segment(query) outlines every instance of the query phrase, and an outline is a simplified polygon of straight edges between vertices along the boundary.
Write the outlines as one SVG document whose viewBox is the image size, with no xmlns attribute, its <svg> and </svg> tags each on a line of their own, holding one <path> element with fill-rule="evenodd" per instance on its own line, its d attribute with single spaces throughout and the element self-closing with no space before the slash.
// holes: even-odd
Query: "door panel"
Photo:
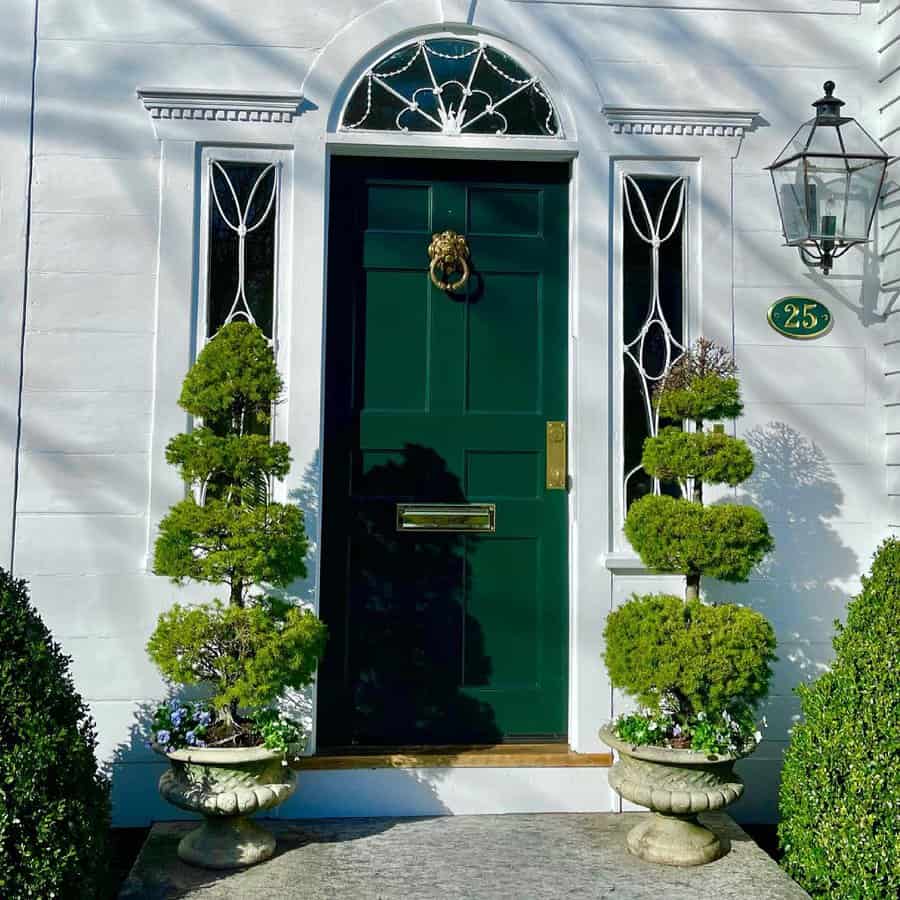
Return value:
<svg viewBox="0 0 900 900">
<path fill-rule="evenodd" d="M 567 713 L 567 493 L 544 489 L 546 420 L 566 420 L 568 169 L 553 165 L 335 159 L 333 163 L 327 323 L 321 611 L 332 635 L 319 675 L 319 746 L 434 744 L 565 737 Z M 398 532 L 395 507 L 400 503 L 495 503 L 497 532 L 490 534 Z M 450 229 L 465 235 L 470 246 L 472 275 L 464 290 L 449 295 L 430 284 L 426 251 L 433 232 Z"/>
</svg>

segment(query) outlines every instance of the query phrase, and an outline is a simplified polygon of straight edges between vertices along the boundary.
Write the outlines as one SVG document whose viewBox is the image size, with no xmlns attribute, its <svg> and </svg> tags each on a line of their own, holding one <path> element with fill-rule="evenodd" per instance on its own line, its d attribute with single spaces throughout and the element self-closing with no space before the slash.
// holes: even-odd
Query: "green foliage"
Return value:
<svg viewBox="0 0 900 900">
<path fill-rule="evenodd" d="M 690 420 L 697 421 L 738 418 L 743 409 L 736 373 L 737 369 L 732 356 L 727 350 L 702 337 L 671 367 L 654 396 L 654 402 L 662 418 L 676 420 Z"/>
<path fill-rule="evenodd" d="M 259 475 L 283 479 L 289 471 L 291 460 L 289 448 L 284 442 L 271 443 L 267 434 L 218 435 L 205 425 L 189 433 L 177 435 L 170 440 L 166 450 L 166 460 L 179 468 L 179 473 L 185 482 L 212 483 L 214 494 L 222 494 L 215 488 L 221 484 L 226 490 L 226 499 L 253 503 L 256 498 L 255 493 L 246 494 L 246 489 Z"/>
<path fill-rule="evenodd" d="M 154 728 L 177 744 L 204 740 L 266 740 L 265 734 L 253 730 L 253 720 L 287 688 L 301 688 L 311 681 L 325 642 L 325 626 L 310 613 L 261 593 L 265 584 L 283 588 L 305 573 L 308 546 L 301 509 L 269 500 L 269 480 L 285 478 L 291 462 L 288 444 L 270 441 L 267 424 L 282 387 L 270 345 L 258 327 L 238 321 L 225 326 L 206 345 L 184 381 L 180 404 L 186 411 L 204 420 L 190 433 L 174 436 L 167 448 L 167 459 L 196 491 L 172 507 L 161 522 L 154 552 L 154 572 L 180 583 L 189 580 L 230 586 L 229 605 L 176 606 L 160 616 L 146 649 L 167 680 L 184 684 L 203 684 L 212 691 L 217 720 L 202 725 L 176 707 L 171 716 L 160 706 Z M 269 739 L 284 742 L 284 727 L 264 716 Z M 188 731 L 182 728 L 184 716 L 190 719 Z"/>
<path fill-rule="evenodd" d="M 685 603 L 678 597 L 663 595 L 636 596 L 609 615 L 604 634 L 606 643 L 605 660 L 613 685 L 626 691 L 650 710 L 659 710 L 661 698 L 667 693 L 673 695 L 685 720 L 702 711 L 708 719 L 721 716 L 723 710 L 734 716 L 751 710 L 767 693 L 771 672 L 769 665 L 774 659 L 775 637 L 771 626 L 762 615 L 751 609 L 734 605 L 708 606 L 696 601 Z"/>
<path fill-rule="evenodd" d="M 272 703 L 285 688 L 301 688 L 312 680 L 317 661 L 324 649 L 326 628 L 312 613 L 294 606 L 260 602 L 244 607 L 213 602 L 209 604 L 194 606 L 175 605 L 161 615 L 147 648 L 150 657 L 168 680 L 183 684 L 207 684 L 215 691 L 212 702 L 216 707 L 257 707 Z"/>
<path fill-rule="evenodd" d="M 709 432 L 689 433 L 678 428 L 670 427 L 661 430 L 658 436 L 648 438 L 644 443 L 642 464 L 647 474 L 665 481 L 683 481 L 688 478 L 697 478 L 705 484 L 725 484 L 736 486 L 751 476 L 754 466 L 752 453 L 745 442 L 723 433 Z"/>
<path fill-rule="evenodd" d="M 864 578 L 862 592 L 848 606 L 847 626 L 838 625 L 834 645 L 836 657 L 831 669 L 811 685 L 798 688 L 805 720 L 795 728 L 785 758 L 781 788 L 779 837 L 787 870 L 813 897 L 866 898 L 892 900 L 900 895 L 900 662 L 900 541 L 887 540 L 876 554 L 870 577 Z"/>
<path fill-rule="evenodd" d="M 305 558 L 308 548 L 302 511 L 295 506 L 273 503 L 256 506 L 235 505 L 226 501 L 210 499 L 202 507 L 191 496 L 172 507 L 161 523 L 155 547 L 154 573 L 170 576 L 177 584 L 188 579 L 210 583 L 246 586 L 263 582 L 286 587 L 293 579 L 306 574 Z"/>
<path fill-rule="evenodd" d="M 98 772 L 94 754 L 96 746 L 95 728 L 87 707 L 73 687 L 68 658 L 61 651 L 29 601 L 25 581 L 14 580 L 0 568 L 0 895 L 7 900 L 26 898 L 73 898 L 105 896 L 107 879 L 108 784 Z"/>
<path fill-rule="evenodd" d="M 190 414 L 199 417 L 217 433 L 229 430 L 245 433 L 250 431 L 252 422 L 268 423 L 272 404 L 279 398 L 283 385 L 276 368 L 272 350 L 261 330 L 247 322 L 236 321 L 222 327 L 203 349 L 183 382 L 179 405 Z"/>
<path fill-rule="evenodd" d="M 253 724 L 262 738 L 263 744 L 267 749 L 278 751 L 286 755 L 292 753 L 299 755 L 305 743 L 305 735 L 300 729 L 295 722 L 275 709 L 268 708 L 258 711 L 254 717 Z"/>
<path fill-rule="evenodd" d="M 716 375 L 696 376 L 687 387 L 679 388 L 664 386 L 655 397 L 655 403 L 661 417 L 665 419 L 703 421 L 737 418 L 742 413 L 743 405 L 741 400 L 738 380 L 733 377 L 726 378 Z"/>
<path fill-rule="evenodd" d="M 615 729 L 618 736 L 623 740 L 638 746 L 657 746 L 711 753 L 739 755 L 751 752 L 762 739 L 752 707 L 742 706 L 732 712 L 723 709 L 718 716 L 709 719 L 703 711 L 693 714 L 683 712 L 676 700 L 672 710 L 647 710 L 620 716 L 616 723 Z"/>
<path fill-rule="evenodd" d="M 648 495 L 636 501 L 629 509 L 625 523 L 625 533 L 646 565 L 657 571 L 689 574 L 702 573 L 729 582 L 745 582 L 753 568 L 774 547 L 764 516 L 755 508 L 731 503 L 707 508 L 690 501 L 664 496 Z"/>
<path fill-rule="evenodd" d="M 653 570 L 685 574 L 687 603 L 674 596 L 636 597 L 609 616 L 606 628 L 606 662 L 613 685 L 633 695 L 645 709 L 617 720 L 617 734 L 627 741 L 710 752 L 738 754 L 748 752 L 762 739 L 755 721 L 755 707 L 768 691 L 775 646 L 774 632 L 765 618 L 753 610 L 735 605 L 705 606 L 699 601 L 700 578 L 704 575 L 730 582 L 746 581 L 751 571 L 774 546 L 764 516 L 753 507 L 731 504 L 703 506 L 704 484 L 738 485 L 753 474 L 753 454 L 744 442 L 724 433 L 703 431 L 704 420 L 736 417 L 743 411 L 734 360 L 726 350 L 702 338 L 668 371 L 653 399 L 661 418 L 696 422 L 694 432 L 671 427 L 644 441 L 642 464 L 647 473 L 662 481 L 677 481 L 687 496 L 648 495 L 631 504 L 625 519 L 625 533 L 644 563 Z"/>
</svg>

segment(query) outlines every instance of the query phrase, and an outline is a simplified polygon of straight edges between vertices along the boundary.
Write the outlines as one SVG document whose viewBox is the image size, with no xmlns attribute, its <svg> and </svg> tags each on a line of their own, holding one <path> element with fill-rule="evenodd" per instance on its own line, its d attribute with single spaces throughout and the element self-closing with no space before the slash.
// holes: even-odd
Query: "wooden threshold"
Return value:
<svg viewBox="0 0 900 900">
<path fill-rule="evenodd" d="M 377 768 L 460 767 L 483 768 L 503 767 L 520 768 L 543 767 L 608 767 L 612 765 L 612 753 L 579 754 L 571 751 L 566 744 L 545 743 L 517 744 L 375 748 L 324 749 L 315 755 L 301 758 L 292 765 L 296 769 L 307 770 L 373 769 Z"/>
</svg>

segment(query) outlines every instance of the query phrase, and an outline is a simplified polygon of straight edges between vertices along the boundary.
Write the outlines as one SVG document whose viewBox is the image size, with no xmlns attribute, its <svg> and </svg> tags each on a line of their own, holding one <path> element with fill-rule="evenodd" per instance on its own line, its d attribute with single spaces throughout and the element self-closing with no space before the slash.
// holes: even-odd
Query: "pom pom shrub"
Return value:
<svg viewBox="0 0 900 900">
<path fill-rule="evenodd" d="M 679 481 L 689 478 L 698 479 L 705 484 L 727 484 L 733 486 L 740 484 L 752 475 L 754 467 L 752 452 L 746 444 L 723 433 L 711 432 L 690 433 L 671 427 L 662 430 L 658 436 L 648 438 L 644 444 L 642 462 L 643 467 L 648 474 L 663 481 Z"/>
<path fill-rule="evenodd" d="M 742 582 L 773 546 L 764 516 L 751 507 L 731 505 L 703 507 L 703 483 L 738 485 L 753 473 L 753 456 L 744 441 L 724 433 L 703 431 L 706 419 L 735 417 L 743 409 L 734 361 L 724 349 L 702 338 L 675 363 L 663 379 L 653 399 L 661 416 L 693 421 L 695 431 L 667 428 L 645 442 L 641 464 L 649 474 L 663 481 L 678 481 L 683 496 L 647 495 L 631 505 L 626 516 L 625 533 L 645 564 L 653 570 L 685 574 L 688 599 L 699 599 L 700 576 L 704 574 L 729 582 Z"/>
<path fill-rule="evenodd" d="M 664 692 L 672 692 L 679 702 L 681 711 L 688 717 L 702 710 L 709 717 L 720 716 L 724 709 L 735 715 L 743 709 L 754 706 L 766 695 L 771 675 L 770 663 L 774 658 L 775 638 L 771 626 L 763 616 L 752 609 L 732 605 L 708 606 L 696 601 L 685 603 L 678 597 L 666 595 L 636 597 L 608 616 L 605 633 L 607 647 L 605 658 L 612 684 L 634 696 L 643 706 L 656 707 Z"/>
<path fill-rule="evenodd" d="M 728 582 L 745 582 L 753 567 L 771 550 L 772 542 L 765 519 L 756 508 L 731 504 L 709 507 L 664 495 L 647 495 L 631 505 L 626 521 L 625 532 L 647 566 L 658 571 L 705 574 Z"/>
<path fill-rule="evenodd" d="M 751 571 L 774 546 L 764 516 L 753 507 L 731 504 L 703 506 L 704 483 L 737 485 L 753 474 L 753 454 L 744 442 L 721 431 L 704 431 L 706 419 L 735 417 L 742 409 L 736 367 L 729 352 L 702 338 L 669 369 L 654 396 L 655 407 L 663 418 L 689 420 L 690 430 L 668 427 L 645 441 L 642 460 L 644 470 L 660 482 L 677 482 L 682 492 L 678 498 L 661 493 L 646 495 L 630 505 L 623 530 L 647 568 L 686 576 L 686 603 L 671 595 L 635 597 L 610 615 L 607 622 L 605 659 L 613 685 L 632 695 L 644 709 L 618 719 L 615 728 L 619 737 L 627 741 L 723 753 L 744 754 L 762 739 L 754 718 L 756 706 L 768 691 L 775 646 L 774 632 L 764 617 L 753 610 L 733 605 L 707 606 L 700 602 L 700 581 L 703 574 L 728 582 L 746 581 Z"/>
<path fill-rule="evenodd" d="M 735 362 L 727 350 L 702 337 L 696 341 L 693 347 L 675 362 L 659 385 L 654 397 L 654 403 L 662 418 L 676 420 L 689 420 L 700 422 L 705 420 L 734 419 L 741 415 L 743 410 Z"/>
<path fill-rule="evenodd" d="M 311 681 L 317 661 L 324 649 L 325 636 L 320 622 L 312 613 L 293 606 L 259 602 L 247 607 L 229 606 L 216 601 L 208 605 L 187 607 L 176 604 L 161 616 L 148 645 L 149 655 L 169 680 L 184 684 L 210 683 L 216 690 L 210 701 L 217 707 L 236 705 L 242 707 L 264 706 L 273 702 L 286 687 L 301 688 Z"/>
<path fill-rule="evenodd" d="M 206 685 L 216 714 L 202 736 L 214 737 L 217 744 L 251 745 L 261 742 L 274 749 L 283 746 L 290 727 L 266 710 L 286 688 L 300 688 L 311 682 L 326 639 L 325 626 L 312 614 L 267 595 L 262 585 L 285 587 L 306 573 L 305 559 L 308 549 L 302 510 L 293 505 L 274 502 L 268 497 L 271 479 L 284 479 L 291 465 L 290 450 L 284 442 L 270 441 L 268 423 L 283 386 L 270 345 L 258 327 L 243 321 L 227 324 L 206 344 L 186 377 L 179 402 L 188 413 L 202 418 L 202 424 L 189 433 L 177 435 L 167 445 L 167 459 L 194 490 L 186 499 L 174 505 L 160 523 L 154 556 L 154 572 L 180 583 L 190 580 L 228 586 L 228 601 L 188 607 L 177 604 L 161 615 L 146 648 L 151 658 L 169 682 Z M 167 736 L 165 745 L 175 747 L 183 729 L 168 727 L 170 710 L 163 705 L 154 721 L 154 730 Z M 192 740 L 199 741 L 197 729 L 191 729 Z"/>
<path fill-rule="evenodd" d="M 74 688 L 67 658 L 31 606 L 25 583 L 12 578 L 0 568 L 0 897 L 12 900 L 23 898 L 101 898 L 106 892 L 107 837 L 109 824 L 108 785 L 97 769 L 95 728 L 85 704 Z"/>
<path fill-rule="evenodd" d="M 787 871 L 814 897 L 892 900 L 900 895 L 900 541 L 887 540 L 877 552 L 870 575 L 863 579 L 863 590 L 848 606 L 847 625 L 838 627 L 834 643 L 836 655 L 832 668 L 812 684 L 799 686 L 804 721 L 794 728 L 785 759 L 781 785 L 779 838 Z"/>
</svg>

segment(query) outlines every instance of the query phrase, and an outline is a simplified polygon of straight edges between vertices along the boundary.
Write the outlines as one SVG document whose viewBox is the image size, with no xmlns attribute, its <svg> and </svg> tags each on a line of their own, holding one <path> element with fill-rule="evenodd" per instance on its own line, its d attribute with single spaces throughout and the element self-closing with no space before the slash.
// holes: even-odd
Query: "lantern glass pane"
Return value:
<svg viewBox="0 0 900 900">
<path fill-rule="evenodd" d="M 868 240 L 868 228 L 877 199 L 884 165 L 883 160 L 848 160 L 818 157 L 810 157 L 807 161 L 807 180 L 808 216 L 811 237 L 820 240 L 828 239 L 862 241 Z"/>
<path fill-rule="evenodd" d="M 845 230 L 845 237 L 850 239 L 864 241 L 869 238 L 869 226 L 878 200 L 885 164 L 883 160 L 875 161 L 854 161 L 855 165 L 849 179 L 849 189 L 847 197 L 847 208 Z"/>
<path fill-rule="evenodd" d="M 839 137 L 839 128 L 832 125 L 819 124 L 815 125 L 813 135 L 808 148 L 807 153 L 812 154 L 843 155 L 845 151 L 842 147 Z"/>
<path fill-rule="evenodd" d="M 782 160 L 789 159 L 805 151 L 808 139 L 812 130 L 812 122 L 808 122 L 803 124 L 793 137 L 784 148 L 776 159 L 773 165 L 777 166 Z"/>
<path fill-rule="evenodd" d="M 845 217 L 845 206 L 849 185 L 849 172 L 844 159 L 829 157 L 811 157 L 806 160 L 807 176 L 807 217 L 810 228 L 810 236 L 816 240 L 831 239 L 840 239 L 844 237 Z"/>
<path fill-rule="evenodd" d="M 807 214 L 806 193 L 803 164 L 801 159 L 771 171 L 786 241 L 792 243 L 809 239 L 809 227 Z"/>
<path fill-rule="evenodd" d="M 884 151 L 866 131 L 856 121 L 853 120 L 842 125 L 840 131 L 846 153 L 850 155 L 860 155 L 878 157 L 884 157 Z"/>
</svg>

